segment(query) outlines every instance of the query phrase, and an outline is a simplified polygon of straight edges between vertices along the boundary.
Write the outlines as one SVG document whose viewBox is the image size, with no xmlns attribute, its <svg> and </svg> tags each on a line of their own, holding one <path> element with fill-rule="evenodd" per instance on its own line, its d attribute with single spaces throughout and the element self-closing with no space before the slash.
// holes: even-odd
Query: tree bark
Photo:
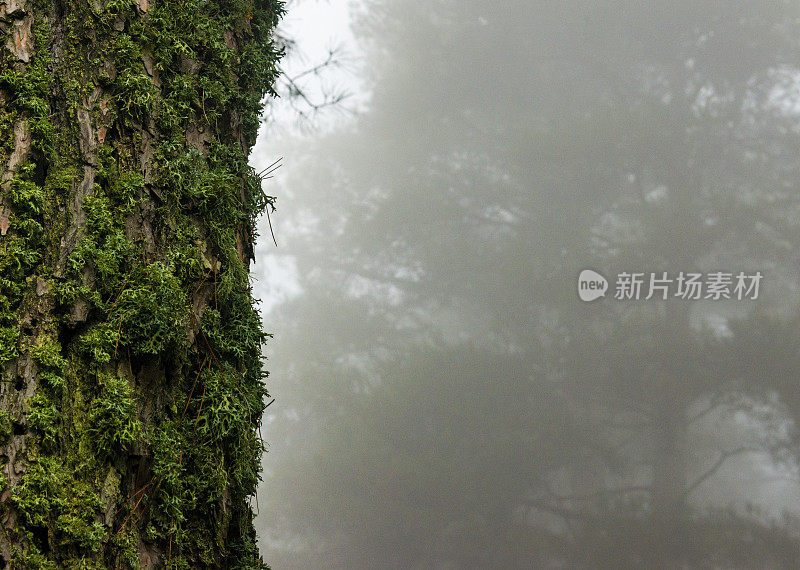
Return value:
<svg viewBox="0 0 800 570">
<path fill-rule="evenodd" d="M 0 325 L 0 568 L 262 568 L 252 523 L 251 498 L 255 492 L 263 447 L 258 432 L 266 395 L 259 348 L 266 337 L 254 306 L 248 275 L 257 216 L 274 201 L 265 195 L 246 158 L 256 136 L 262 99 L 272 91 L 279 54 L 271 36 L 283 9 L 279 0 L 0 0 Z"/>
</svg>

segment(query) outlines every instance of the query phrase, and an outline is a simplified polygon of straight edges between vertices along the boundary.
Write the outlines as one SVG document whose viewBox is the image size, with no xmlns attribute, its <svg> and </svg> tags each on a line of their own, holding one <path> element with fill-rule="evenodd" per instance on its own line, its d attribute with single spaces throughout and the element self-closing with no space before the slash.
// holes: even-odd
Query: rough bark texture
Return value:
<svg viewBox="0 0 800 570">
<path fill-rule="evenodd" d="M 272 92 L 278 55 L 270 37 L 283 8 L 279 0 L 0 0 L 0 421 L 0 568 L 262 568 L 256 545 L 250 500 L 255 491 L 263 446 L 257 433 L 266 395 L 259 348 L 265 337 L 253 302 L 248 276 L 256 215 L 271 203 L 245 159 L 255 138 L 262 98 Z"/>
</svg>

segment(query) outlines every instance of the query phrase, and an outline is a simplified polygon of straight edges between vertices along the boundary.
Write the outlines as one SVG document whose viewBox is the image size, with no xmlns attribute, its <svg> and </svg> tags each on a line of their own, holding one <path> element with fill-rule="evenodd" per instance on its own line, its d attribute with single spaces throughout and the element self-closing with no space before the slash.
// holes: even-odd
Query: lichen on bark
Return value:
<svg viewBox="0 0 800 570">
<path fill-rule="evenodd" d="M 252 523 L 251 501 L 256 488 L 263 445 L 257 433 L 267 394 L 259 351 L 266 337 L 254 304 L 248 274 L 257 215 L 272 204 L 246 160 L 256 135 L 263 98 L 272 94 L 279 52 L 271 36 L 284 7 L 279 0 L 0 0 L 0 380 L 0 568 L 262 568 Z"/>
</svg>

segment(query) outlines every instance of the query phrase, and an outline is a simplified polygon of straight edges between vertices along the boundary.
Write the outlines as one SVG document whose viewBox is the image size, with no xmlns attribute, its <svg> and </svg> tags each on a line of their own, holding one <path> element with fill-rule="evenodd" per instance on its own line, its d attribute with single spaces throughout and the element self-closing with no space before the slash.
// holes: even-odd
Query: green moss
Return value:
<svg viewBox="0 0 800 570">
<path fill-rule="evenodd" d="M 55 532 L 57 541 L 60 545 L 71 545 L 81 547 L 93 552 L 97 551 L 107 531 L 102 524 L 96 521 L 95 517 L 101 513 L 103 505 L 92 486 L 83 481 L 81 477 L 60 462 L 57 458 L 44 456 L 35 461 L 31 464 L 21 485 L 14 487 L 11 498 L 28 528 L 49 529 Z"/>
<path fill-rule="evenodd" d="M 130 567 L 138 570 L 140 566 L 137 544 L 137 538 L 135 533 L 133 532 L 133 528 L 129 528 L 127 531 L 115 533 L 111 538 L 111 542 L 118 551 L 122 554 L 122 558 Z"/>
<path fill-rule="evenodd" d="M 18 344 L 20 333 L 17 327 L 2 326 L 0 329 L 0 365 L 2 365 L 18 356 Z"/>
<path fill-rule="evenodd" d="M 27 401 L 29 411 L 27 415 L 28 425 L 39 433 L 47 441 L 52 442 L 57 438 L 61 427 L 62 416 L 56 402 L 44 391 L 40 391 Z"/>
<path fill-rule="evenodd" d="M 266 336 L 253 303 L 245 258 L 259 213 L 273 202 L 247 163 L 247 152 L 255 139 L 263 97 L 271 93 L 279 55 L 270 36 L 283 8 L 280 2 L 244 0 L 165 0 L 153 3 L 143 16 L 130 0 L 109 0 L 103 10 L 69 0 L 54 36 L 45 0 L 30 0 L 38 12 L 34 23 L 35 55 L 26 66 L 0 65 L 0 86 L 10 98 L 0 113 L 0 155 L 9 155 L 15 123 L 27 122 L 34 151 L 13 177 L 6 200 L 11 209 L 8 234 L 0 239 L 0 365 L 19 357 L 31 357 L 39 382 L 26 405 L 28 469 L 10 499 L 19 513 L 19 548 L 12 563 L 21 568 L 101 568 L 111 560 L 138 567 L 138 537 L 167 555 L 170 568 L 224 567 L 261 568 L 247 499 L 255 491 L 263 446 L 256 435 L 267 394 L 259 355 Z M 106 129 L 93 165 L 85 160 L 79 114 L 88 109 L 95 127 Z M 21 328 L 17 313 L 38 303 L 53 305 L 43 321 Z M 77 189 L 91 169 L 95 184 L 79 199 Z M 0 441 L 12 434 L 11 417 L 0 417 Z M 66 237 L 76 207 L 85 223 Z M 116 513 L 114 528 L 105 526 L 106 513 Z M 103 92 L 102 105 L 92 103 L 96 88 Z M 160 373 L 139 372 L 151 362 Z"/>
<path fill-rule="evenodd" d="M 67 363 L 61 354 L 61 348 L 57 340 L 49 336 L 41 335 L 31 349 L 31 356 L 33 361 L 38 365 L 39 371 L 39 376 L 46 382 L 48 387 L 54 390 L 60 390 L 64 388 L 65 384 L 64 376 Z"/>
<path fill-rule="evenodd" d="M 18 312 L 27 281 L 42 260 L 42 251 L 46 243 L 45 220 L 47 197 L 45 191 L 32 180 L 35 164 L 27 163 L 19 167 L 17 175 L 10 181 L 8 193 L 4 196 L 7 205 L 11 207 L 9 219 L 10 232 L 0 244 L 0 321 L 0 364 L 19 356 L 20 333 L 18 323 Z"/>
<path fill-rule="evenodd" d="M 133 387 L 125 380 L 113 375 L 103 375 L 100 380 L 102 391 L 101 395 L 93 400 L 88 416 L 88 432 L 100 454 L 120 454 L 128 449 L 142 437 L 142 427 L 136 415 L 136 405 Z"/>
<path fill-rule="evenodd" d="M 111 361 L 117 345 L 116 341 L 118 337 L 116 330 L 110 322 L 104 322 L 92 324 L 89 328 L 77 341 L 75 346 L 76 352 L 84 361 L 88 361 L 95 365 L 100 365 Z"/>
<path fill-rule="evenodd" d="M 125 276 L 126 261 L 134 254 L 133 244 L 127 240 L 123 228 L 112 211 L 112 204 L 110 199 L 99 192 L 92 196 L 87 196 L 82 204 L 87 218 L 85 236 L 70 257 L 69 268 L 74 281 L 80 279 L 87 266 L 95 270 L 100 281 L 102 290 L 109 290 Z"/>
<path fill-rule="evenodd" d="M 187 324 L 189 307 L 187 294 L 183 289 L 172 267 L 155 262 L 143 267 L 137 267 L 132 272 L 129 284 L 118 296 L 116 303 L 110 313 L 111 319 L 119 324 L 119 339 L 122 344 L 130 347 L 139 353 L 150 354 L 160 354 L 185 341 L 185 328 Z"/>
<path fill-rule="evenodd" d="M 56 137 L 55 128 L 51 120 L 51 109 L 49 103 L 49 92 L 52 80 L 50 67 L 52 63 L 47 49 L 41 49 L 48 45 L 51 32 L 50 24 L 45 19 L 40 19 L 34 29 L 34 36 L 36 49 L 34 57 L 23 73 L 10 67 L 0 71 L 0 87 L 8 91 L 10 98 L 10 108 L 21 116 L 25 116 L 31 132 L 32 146 L 46 155 L 52 154 Z"/>
<path fill-rule="evenodd" d="M 112 54 L 117 65 L 117 76 L 113 83 L 117 108 L 121 115 L 134 121 L 141 122 L 149 118 L 158 100 L 157 90 L 152 81 L 141 65 L 142 54 L 139 45 L 127 34 L 122 33 L 116 36 L 112 45 Z"/>
<path fill-rule="evenodd" d="M 41 551 L 33 546 L 23 553 L 18 550 L 14 553 L 12 560 L 13 567 L 18 568 L 23 568 L 31 570 L 59 570 L 57 565 L 46 557 Z"/>
</svg>

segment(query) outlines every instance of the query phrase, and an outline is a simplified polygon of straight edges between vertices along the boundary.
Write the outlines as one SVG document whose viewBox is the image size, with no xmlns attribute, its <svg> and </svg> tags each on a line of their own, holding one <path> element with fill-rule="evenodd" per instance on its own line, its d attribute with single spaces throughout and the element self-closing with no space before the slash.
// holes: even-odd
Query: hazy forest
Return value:
<svg viewBox="0 0 800 570">
<path fill-rule="evenodd" d="M 325 128 L 277 135 L 256 145 L 255 160 L 284 155 L 284 168 L 270 184 L 279 208 L 272 220 L 279 245 L 276 249 L 263 224 L 254 269 L 267 327 L 275 336 L 266 347 L 273 404 L 266 411 L 264 429 L 267 448 L 256 523 L 263 555 L 276 568 L 793 568 L 800 566 L 800 491 L 797 420 L 800 413 L 800 253 L 800 8 L 795 2 L 771 1 L 454 1 L 367 0 L 351 4 L 353 42 L 362 57 L 358 86 L 369 93 L 353 116 Z M 605 296 L 588 302 L 580 298 L 578 276 L 588 268 L 609 280 Z M 640 297 L 622 287 L 623 275 L 643 275 Z M 693 274 L 705 289 L 685 290 Z"/>
</svg>

